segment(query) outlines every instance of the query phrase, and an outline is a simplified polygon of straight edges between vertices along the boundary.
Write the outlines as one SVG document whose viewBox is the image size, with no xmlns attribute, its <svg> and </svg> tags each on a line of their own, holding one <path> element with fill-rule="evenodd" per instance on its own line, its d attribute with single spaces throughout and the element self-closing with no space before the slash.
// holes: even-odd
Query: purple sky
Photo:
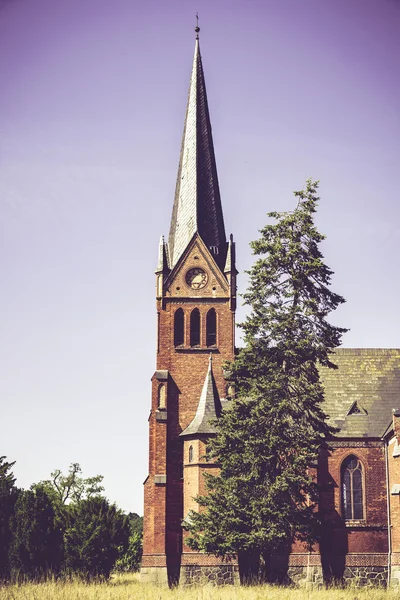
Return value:
<svg viewBox="0 0 400 600">
<path fill-rule="evenodd" d="M 336 323 L 351 328 L 344 341 L 346 347 L 398 347 L 400 342 L 398 273 L 400 142 L 400 2 L 396 0 L 184 0 L 67 0 L 0 0 L 0 390 L 1 426 L 0 453 L 17 462 L 14 469 L 20 486 L 26 487 L 75 461 L 80 462 L 86 475 L 104 474 L 107 496 L 124 509 L 142 513 L 142 482 L 147 474 L 147 421 L 150 405 L 150 379 L 155 367 L 155 270 L 159 235 L 168 234 L 193 51 L 196 9 L 200 14 L 200 36 L 227 234 L 233 231 L 237 244 L 238 266 L 241 272 L 252 264 L 248 243 L 266 222 L 266 211 L 293 209 L 293 190 L 301 188 L 308 175 L 320 180 L 321 202 L 316 222 L 328 238 L 323 248 L 327 264 L 336 272 L 332 288 L 348 300 L 333 318 Z M 238 286 L 245 291 L 245 275 L 241 275 Z M 238 321 L 245 315 L 240 307 Z"/>
</svg>

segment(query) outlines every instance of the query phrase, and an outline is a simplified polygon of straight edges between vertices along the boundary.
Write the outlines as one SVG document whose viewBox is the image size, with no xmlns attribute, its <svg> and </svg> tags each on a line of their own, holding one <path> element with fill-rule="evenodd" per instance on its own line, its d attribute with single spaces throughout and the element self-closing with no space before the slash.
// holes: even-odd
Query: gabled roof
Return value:
<svg viewBox="0 0 400 600">
<path fill-rule="evenodd" d="M 210 249 L 220 268 L 223 269 L 226 256 L 226 239 L 216 166 L 204 75 L 198 39 L 196 39 L 195 49 L 181 151 L 168 244 L 170 264 L 170 269 L 174 267 L 195 233 L 199 233 L 206 245 Z"/>
<path fill-rule="evenodd" d="M 341 429 L 335 437 L 372 437 L 379 438 L 384 435 L 392 418 L 392 410 L 400 405 L 400 349 L 356 349 L 338 348 L 332 358 L 332 362 L 337 365 L 339 369 L 320 368 L 321 379 L 325 388 L 325 400 L 323 408 L 330 418 L 330 424 Z M 358 412 L 351 409 L 357 405 L 363 409 Z"/>
<path fill-rule="evenodd" d="M 209 364 L 201 395 L 195 416 L 192 421 L 184 431 L 179 435 L 184 436 L 203 434 L 212 434 L 217 432 L 215 426 L 212 422 L 220 416 L 221 412 L 221 404 L 213 375 L 212 370 L 212 357 L 210 354 Z"/>
</svg>

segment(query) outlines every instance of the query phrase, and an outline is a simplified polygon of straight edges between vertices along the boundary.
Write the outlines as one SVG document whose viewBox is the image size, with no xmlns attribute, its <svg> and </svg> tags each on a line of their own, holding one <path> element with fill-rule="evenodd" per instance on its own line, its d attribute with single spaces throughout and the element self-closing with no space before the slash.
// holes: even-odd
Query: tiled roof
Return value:
<svg viewBox="0 0 400 600">
<path fill-rule="evenodd" d="M 205 243 L 211 250 L 217 263 L 223 269 L 226 256 L 226 239 L 211 129 L 204 76 L 198 38 L 196 42 L 181 151 L 168 245 L 169 249 L 170 269 L 174 267 L 191 240 L 195 232 L 199 233 Z"/>
<path fill-rule="evenodd" d="M 391 421 L 393 408 L 400 407 L 400 349 L 352 349 L 340 348 L 335 351 L 332 360 L 339 368 L 335 370 L 324 367 L 320 369 L 321 378 L 325 388 L 325 397 L 324 410 L 330 418 L 329 423 L 341 429 L 336 437 L 382 437 Z M 356 402 L 359 410 L 353 410 Z"/>
<path fill-rule="evenodd" d="M 192 421 L 184 431 L 179 435 L 184 436 L 199 434 L 212 434 L 216 432 L 216 429 L 212 422 L 220 416 L 221 412 L 221 404 L 215 383 L 212 371 L 212 357 L 210 356 L 209 366 L 195 416 Z"/>
</svg>

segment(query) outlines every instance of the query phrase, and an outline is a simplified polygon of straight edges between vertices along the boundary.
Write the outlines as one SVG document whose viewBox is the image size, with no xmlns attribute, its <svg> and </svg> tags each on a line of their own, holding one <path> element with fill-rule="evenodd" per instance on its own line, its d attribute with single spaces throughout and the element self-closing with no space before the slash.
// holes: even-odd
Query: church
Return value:
<svg viewBox="0 0 400 600">
<path fill-rule="evenodd" d="M 193 551 L 185 543 L 184 521 L 191 510 L 199 510 L 194 497 L 205 492 L 203 473 L 217 469 L 217 465 L 204 461 L 207 439 L 216 433 L 213 423 L 233 394 L 224 377 L 222 364 L 235 358 L 236 265 L 234 236 L 226 237 L 212 136 L 212 132 L 199 41 L 199 30 L 196 26 L 196 41 L 173 208 L 168 241 L 161 236 L 156 273 L 156 301 L 157 323 L 156 369 L 152 379 L 152 399 L 149 420 L 149 460 L 148 475 L 144 483 L 144 532 L 141 580 L 163 584 L 204 582 L 233 583 L 238 580 L 238 564 Z M 337 349 L 333 357 L 337 370 L 320 368 L 326 394 L 324 408 L 330 423 L 339 430 L 320 455 L 316 475 L 320 488 L 319 511 L 325 525 L 320 543 L 310 552 L 300 544 L 294 544 L 287 556 L 273 556 L 270 577 L 278 581 L 315 584 L 337 580 L 400 586 L 400 349 Z"/>
</svg>

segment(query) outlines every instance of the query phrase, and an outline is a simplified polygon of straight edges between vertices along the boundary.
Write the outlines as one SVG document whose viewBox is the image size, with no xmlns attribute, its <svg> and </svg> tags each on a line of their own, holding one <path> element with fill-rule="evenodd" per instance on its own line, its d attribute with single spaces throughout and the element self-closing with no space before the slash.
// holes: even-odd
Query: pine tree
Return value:
<svg viewBox="0 0 400 600">
<path fill-rule="evenodd" d="M 318 490 L 313 474 L 319 450 L 334 431 L 327 423 L 323 408 L 324 390 L 319 378 L 318 364 L 334 368 L 330 357 L 346 330 L 329 324 L 326 317 L 345 300 L 329 289 L 332 272 L 324 263 L 319 244 L 324 238 L 314 225 L 318 183 L 308 180 L 304 189 L 294 193 L 298 204 L 293 212 L 268 214 L 277 221 L 262 228 L 260 239 L 251 243 L 252 251 L 258 258 L 249 272 L 249 287 L 243 298 L 251 311 L 242 326 L 245 345 L 230 368 L 230 379 L 236 388 L 236 398 L 230 402 L 219 420 L 217 437 L 209 442 L 209 457 L 220 462 L 220 476 L 207 476 L 208 495 L 198 498 L 200 513 L 192 512 L 189 527 L 191 534 L 189 544 L 192 548 L 221 556 L 237 553 L 243 574 L 256 565 L 260 554 L 267 560 L 272 553 L 279 552 L 296 537 L 311 546 L 318 536 L 318 521 L 316 509 Z"/>
</svg>

